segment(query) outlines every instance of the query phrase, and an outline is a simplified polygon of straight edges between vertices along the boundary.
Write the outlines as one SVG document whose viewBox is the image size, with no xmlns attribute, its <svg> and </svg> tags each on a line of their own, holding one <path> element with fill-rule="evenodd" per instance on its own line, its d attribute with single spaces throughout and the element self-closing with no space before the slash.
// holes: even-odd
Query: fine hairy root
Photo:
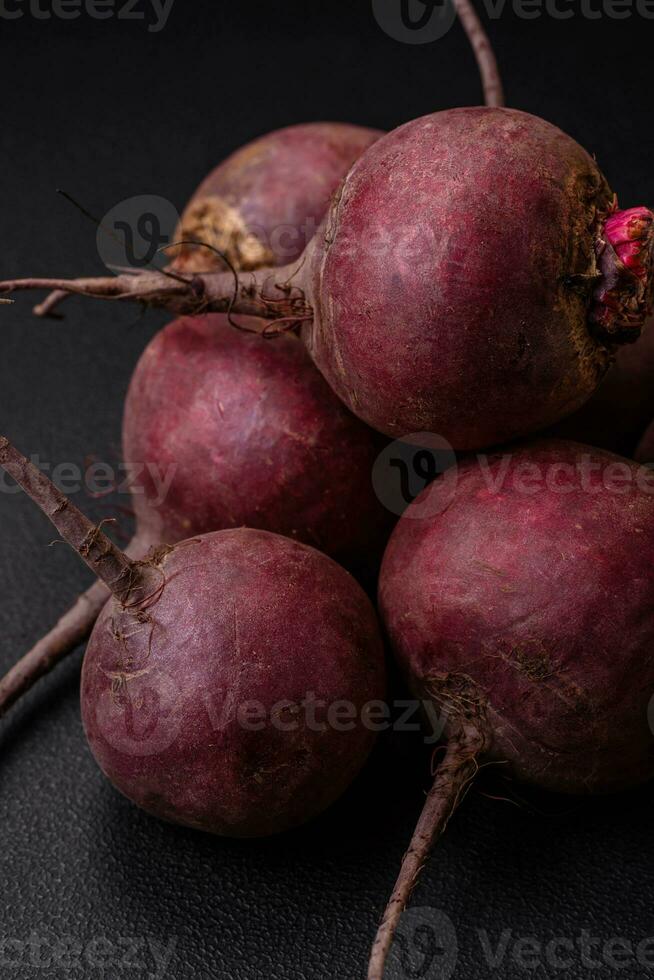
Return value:
<svg viewBox="0 0 654 980">
<path fill-rule="evenodd" d="M 480 72 L 486 106 L 502 108 L 505 104 L 505 100 L 502 82 L 496 58 L 489 39 L 483 26 L 470 0 L 453 0 L 458 16 L 471 44 Z"/>
<path fill-rule="evenodd" d="M 431 696 L 447 714 L 447 751 L 439 766 L 421 814 L 374 942 L 369 963 L 368 980 L 383 980 L 387 958 L 400 920 L 423 868 L 436 842 L 444 832 L 451 817 L 461 802 L 479 769 L 478 759 L 486 747 L 487 729 L 484 705 L 469 681 L 464 678 L 450 675 L 436 682 Z"/>
</svg>

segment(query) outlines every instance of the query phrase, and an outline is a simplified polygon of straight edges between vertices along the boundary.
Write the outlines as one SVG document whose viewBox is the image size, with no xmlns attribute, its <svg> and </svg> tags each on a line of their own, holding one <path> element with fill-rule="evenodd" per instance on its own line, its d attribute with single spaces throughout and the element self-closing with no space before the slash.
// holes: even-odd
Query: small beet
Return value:
<svg viewBox="0 0 654 980">
<path fill-rule="evenodd" d="M 152 546 L 173 544 L 190 536 L 243 525 L 279 533 L 318 547 L 366 577 L 375 567 L 391 526 L 390 517 L 374 494 L 370 471 L 379 448 L 378 437 L 346 409 L 313 365 L 301 342 L 291 335 L 266 344 L 257 336 L 231 328 L 223 315 L 178 319 L 155 336 L 138 362 L 126 400 L 123 428 L 123 453 L 131 469 L 132 499 L 137 521 L 136 535 L 126 551 L 133 558 L 141 558 Z M 0 715 L 87 637 L 109 594 L 103 583 L 95 583 L 62 618 L 0 681 Z"/>
<path fill-rule="evenodd" d="M 262 836 L 284 831 L 318 815 L 346 789 L 367 758 L 375 738 L 366 720 L 366 705 L 385 696 L 385 671 L 382 642 L 375 613 L 366 595 L 345 570 L 313 548 L 264 531 L 241 529 L 210 533 L 155 552 L 144 561 L 132 562 L 64 497 L 43 474 L 2 438 L 0 442 L 0 464 L 29 493 L 112 594 L 94 629 L 84 660 L 81 691 L 82 717 L 91 749 L 103 772 L 122 793 L 155 817 L 213 833 L 239 837 Z M 332 725 L 319 712 L 303 710 L 307 700 L 316 706 L 348 705 L 348 725 Z"/>
<path fill-rule="evenodd" d="M 128 465 L 133 464 L 132 490 L 139 531 L 150 543 L 170 544 L 192 535 L 242 525 L 271 531 L 306 542 L 350 565 L 382 551 L 389 517 L 374 494 L 370 474 L 381 443 L 374 433 L 348 412 L 313 365 L 302 344 L 292 334 L 264 344 L 257 335 L 235 331 L 224 316 L 210 315 L 176 320 L 155 336 L 141 357 L 131 381 L 125 405 L 123 428 L 123 454 Z M 162 494 L 160 481 L 167 478 L 167 491 Z"/>
<path fill-rule="evenodd" d="M 592 157 L 567 135 L 543 120 L 516 110 L 482 107 L 450 110 L 412 121 L 376 141 L 352 166 L 324 224 L 299 263 L 279 269 L 257 269 L 236 284 L 231 274 L 196 275 L 187 283 L 150 272 L 101 280 L 21 280 L 0 284 L 0 289 L 59 288 L 103 298 L 134 300 L 180 312 L 208 309 L 260 316 L 279 330 L 299 328 L 315 364 L 348 407 L 375 430 L 400 438 L 419 432 L 434 432 L 460 451 L 502 443 L 544 428 L 572 413 L 589 399 L 608 370 L 617 347 L 637 340 L 653 302 L 654 214 L 644 207 L 618 210 L 615 197 Z"/>
<path fill-rule="evenodd" d="M 448 744 L 376 941 L 369 971 L 369 980 L 381 980 L 396 925 L 427 855 L 482 763 L 500 764 L 505 775 L 545 789 L 573 794 L 603 793 L 637 785 L 654 775 L 654 736 L 647 716 L 654 688 L 654 474 L 612 454 L 573 443 L 546 441 L 505 454 L 469 460 L 461 466 L 456 484 L 443 477 L 422 493 L 400 519 L 386 550 L 380 580 L 380 609 L 397 659 L 416 697 L 440 709 Z"/>
<path fill-rule="evenodd" d="M 175 240 L 201 242 L 215 248 L 228 258 L 235 268 L 245 271 L 271 265 L 284 265 L 299 258 L 325 216 L 333 195 L 355 159 L 382 135 L 380 131 L 343 123 L 307 123 L 288 127 L 265 135 L 236 151 L 205 178 L 185 209 Z M 213 268 L 224 271 L 224 264 L 219 255 L 185 244 L 174 259 L 173 268 L 181 271 Z"/>
</svg>

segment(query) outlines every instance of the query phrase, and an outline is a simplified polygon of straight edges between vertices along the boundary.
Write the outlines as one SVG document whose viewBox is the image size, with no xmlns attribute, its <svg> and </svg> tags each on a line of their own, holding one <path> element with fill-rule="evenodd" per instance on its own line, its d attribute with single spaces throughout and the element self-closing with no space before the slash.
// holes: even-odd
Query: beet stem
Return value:
<svg viewBox="0 0 654 980">
<path fill-rule="evenodd" d="M 413 835 L 409 849 L 404 857 L 398 878 L 373 944 L 368 973 L 368 980 L 383 980 L 387 958 L 400 920 L 423 868 L 436 842 L 444 832 L 451 817 L 459 805 L 478 771 L 478 756 L 484 743 L 481 732 L 468 724 L 448 740 L 446 755 L 438 767 L 435 777 Z"/>
<path fill-rule="evenodd" d="M 146 575 L 142 568 L 131 560 L 95 525 L 78 510 L 37 467 L 28 460 L 4 437 L 0 437 L 0 464 L 41 509 L 50 520 L 66 542 L 77 552 L 95 574 L 121 602 L 126 603 L 137 589 L 144 586 Z"/>
<path fill-rule="evenodd" d="M 40 639 L 29 652 L 22 657 L 7 673 L 0 681 L 0 717 L 4 716 L 11 706 L 33 687 L 40 678 L 49 672 L 87 639 L 101 610 L 106 603 L 110 594 L 104 583 L 96 581 L 88 590 L 79 597 L 74 605 L 45 636 Z"/>
<path fill-rule="evenodd" d="M 111 594 L 104 582 L 96 581 L 90 588 L 80 595 L 74 604 L 61 618 L 52 629 L 39 640 L 0 680 L 0 719 L 26 693 L 33 687 L 40 678 L 50 672 L 61 662 L 74 652 L 78 646 L 87 640 L 100 613 Z M 136 535 L 125 550 L 135 560 L 142 558 L 150 548 L 150 541 Z"/>
<path fill-rule="evenodd" d="M 504 91 L 496 57 L 489 38 L 470 0 L 454 0 L 454 4 L 461 23 L 471 45 L 479 68 L 486 105 L 490 107 L 503 107 L 505 103 Z"/>
</svg>

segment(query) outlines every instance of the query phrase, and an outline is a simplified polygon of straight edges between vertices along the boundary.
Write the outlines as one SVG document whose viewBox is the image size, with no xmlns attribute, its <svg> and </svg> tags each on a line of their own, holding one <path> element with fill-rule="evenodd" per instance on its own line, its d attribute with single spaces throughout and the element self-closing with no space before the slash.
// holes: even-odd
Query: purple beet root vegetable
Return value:
<svg viewBox="0 0 654 980">
<path fill-rule="evenodd" d="M 226 256 L 235 268 L 245 271 L 272 265 L 283 265 L 299 258 L 325 216 L 332 196 L 355 159 L 382 135 L 381 131 L 340 123 L 311 123 L 289 127 L 267 134 L 238 150 L 222 163 L 203 181 L 185 209 L 176 237 L 178 241 L 196 241 L 212 246 Z M 179 272 L 212 269 L 224 271 L 226 265 L 217 254 L 185 244 L 172 264 Z"/>
<path fill-rule="evenodd" d="M 322 228 L 299 263 L 279 269 L 260 269 L 244 276 L 236 288 L 231 274 L 194 275 L 185 283 L 151 272 L 99 280 L 27 280 L 4 283 L 0 289 L 59 288 L 103 298 L 129 299 L 185 313 L 208 309 L 256 315 L 278 330 L 299 327 L 314 362 L 350 409 L 375 429 L 395 437 L 422 431 L 435 432 L 459 451 L 492 445 L 544 428 L 578 409 L 595 391 L 619 346 L 636 340 L 652 303 L 654 228 L 653 213 L 645 208 L 617 211 L 614 196 L 592 158 L 570 138 L 544 120 L 514 110 L 479 107 L 441 112 L 410 122 L 375 142 L 351 168 Z"/>
<path fill-rule="evenodd" d="M 199 533 L 244 525 L 268 530 L 304 541 L 348 564 L 382 552 L 389 518 L 373 491 L 370 472 L 381 443 L 377 436 L 344 408 L 312 364 L 302 344 L 293 336 L 283 336 L 275 343 L 262 343 L 259 336 L 234 330 L 223 315 L 210 315 L 176 320 L 157 335 L 142 355 L 131 382 L 125 406 L 123 433 L 124 458 L 133 471 L 133 496 L 139 531 L 150 543 L 171 543 Z"/>
<path fill-rule="evenodd" d="M 133 563 L 62 495 L 46 477 L 2 438 L 0 442 L 0 464 L 19 482 L 112 593 L 94 629 L 84 660 L 81 697 L 83 722 L 91 749 L 105 775 L 121 792 L 153 816 L 213 833 L 238 837 L 265 836 L 289 829 L 319 814 L 346 789 L 367 758 L 375 737 L 366 721 L 366 705 L 385 696 L 385 673 L 382 643 L 373 606 L 355 581 L 337 564 L 311 547 L 262 530 L 240 529 L 210 533 L 152 553 L 147 559 Z M 348 726 L 328 724 L 330 706 L 346 703 L 349 707 Z"/>
<path fill-rule="evenodd" d="M 173 544 L 192 535 L 245 525 L 283 534 L 307 543 L 362 571 L 382 554 L 391 520 L 372 490 L 371 471 L 380 438 L 347 411 L 312 364 L 301 342 L 291 335 L 266 344 L 258 336 L 233 329 L 222 315 L 178 319 L 156 335 L 142 356 L 132 380 L 126 402 L 123 429 L 123 456 L 130 466 L 137 531 L 128 549 L 129 556 L 140 559 L 152 546 Z M 87 637 L 109 595 L 105 585 L 96 582 L 53 629 L 0 680 L 0 714 Z"/>
<path fill-rule="evenodd" d="M 545 789 L 573 794 L 598 794 L 636 785 L 654 775 L 654 737 L 648 723 L 648 705 L 654 689 L 654 474 L 612 454 L 565 441 L 545 441 L 502 455 L 469 460 L 459 471 L 457 485 L 442 477 L 423 492 L 401 517 L 386 549 L 380 580 L 380 609 L 394 651 L 416 697 L 434 703 L 444 720 L 448 751 L 440 765 L 373 949 L 368 980 L 382 980 L 385 960 L 397 923 L 428 854 L 482 763 L 498 763 L 509 776 Z"/>
</svg>

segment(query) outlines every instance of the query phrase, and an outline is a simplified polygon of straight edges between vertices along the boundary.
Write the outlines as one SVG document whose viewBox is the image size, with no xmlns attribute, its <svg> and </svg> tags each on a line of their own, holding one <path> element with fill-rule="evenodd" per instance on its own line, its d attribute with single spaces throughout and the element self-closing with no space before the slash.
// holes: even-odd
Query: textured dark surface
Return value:
<svg viewBox="0 0 654 980">
<path fill-rule="evenodd" d="M 260 843 L 233 843 L 162 825 L 142 815 L 108 786 L 88 753 L 78 717 L 78 653 L 18 706 L 0 727 L 0 915 L 0 977 L 145 977 L 158 972 L 147 942 L 176 945 L 165 976 L 177 980 L 288 980 L 360 977 L 377 922 L 419 807 L 430 759 L 411 736 L 384 738 L 369 768 L 348 796 L 318 822 L 291 836 Z M 284 2 L 256 5 L 177 2 L 166 30 L 151 36 L 139 23 L 0 21 L 0 80 L 2 93 L 0 212 L 3 244 L 0 275 L 101 272 L 93 228 L 54 192 L 61 185 L 99 214 L 133 193 L 161 194 L 181 206 L 208 169 L 235 147 L 267 129 L 312 118 L 338 118 L 385 128 L 432 109 L 479 101 L 476 73 L 459 28 L 432 46 L 402 46 L 381 33 L 365 0 L 353 14 L 349 4 Z M 506 929 L 515 938 L 576 940 L 585 929 L 605 943 L 619 937 L 635 944 L 654 933 L 654 890 L 651 790 L 582 806 L 548 798 L 535 811 L 471 794 L 421 881 L 413 905 L 445 911 L 457 929 L 459 953 L 456 978 L 649 976 L 654 967 L 585 966 L 580 953 L 569 955 L 571 966 L 524 970 L 510 954 L 494 970 L 484 957 L 480 929 L 494 948 Z M 651 203 L 654 147 L 650 69 L 654 22 L 630 19 L 520 21 L 509 13 L 491 25 L 512 105 L 544 115 L 578 138 L 598 159 L 625 204 Z M 29 298 L 21 297 L 14 308 L 1 309 L 0 426 L 25 451 L 50 462 L 118 459 L 121 406 L 131 369 L 162 317 L 135 322 L 133 311 L 72 301 L 63 324 L 52 326 L 31 319 Z M 47 549 L 54 534 L 28 501 L 0 493 L 0 667 L 9 667 L 89 579 L 64 546 Z M 7 945 L 31 938 L 84 946 L 79 966 L 53 961 L 49 950 Z M 108 516 L 107 506 L 78 497 L 96 517 Z M 128 956 L 127 937 L 138 937 L 138 952 Z M 488 793 L 506 796 L 507 790 L 491 782 Z"/>
</svg>

